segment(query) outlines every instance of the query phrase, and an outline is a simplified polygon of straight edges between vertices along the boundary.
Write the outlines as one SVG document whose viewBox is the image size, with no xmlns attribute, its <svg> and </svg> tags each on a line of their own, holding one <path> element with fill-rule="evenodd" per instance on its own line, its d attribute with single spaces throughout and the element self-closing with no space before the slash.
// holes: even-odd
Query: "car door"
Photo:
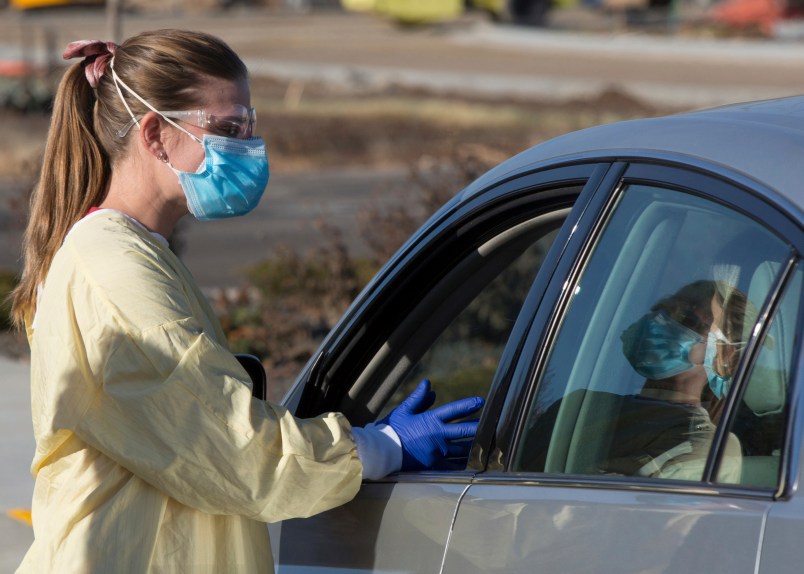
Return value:
<svg viewBox="0 0 804 574">
<path fill-rule="evenodd" d="M 796 223 L 750 190 L 697 169 L 622 162 L 591 201 L 545 292 L 530 294 L 536 299 L 528 333 L 519 345 L 506 396 L 498 414 L 488 465 L 462 494 L 441 573 L 501 572 L 644 573 L 756 573 L 762 556 L 763 572 L 791 572 L 801 564 L 767 557 L 761 552 L 768 514 L 792 503 L 800 440 L 792 440 L 789 403 L 799 354 L 801 325 L 801 231 Z M 708 384 L 709 372 L 699 363 L 677 375 L 645 376 L 646 362 L 632 356 L 634 326 L 651 325 L 691 293 L 700 293 L 705 304 L 689 321 L 709 321 L 699 337 L 701 345 L 716 324 L 722 330 L 713 344 L 713 363 L 730 360 L 730 378 L 725 388 Z M 697 398 L 677 393 L 676 380 L 702 385 Z M 637 340 L 652 340 L 655 331 L 645 329 Z M 764 544 L 779 551 L 776 541 Z"/>
<path fill-rule="evenodd" d="M 429 221 L 371 283 L 322 346 L 285 402 L 301 417 L 332 410 L 343 412 L 355 426 L 376 420 L 409 394 L 423 376 L 431 379 L 439 404 L 470 395 L 487 396 L 500 366 L 511 360 L 502 353 L 509 338 L 520 338 L 526 326 L 514 324 L 537 274 L 546 283 L 582 211 L 582 201 L 599 185 L 609 165 L 575 165 L 512 176 L 486 190 L 456 198 Z M 331 568 L 340 571 L 437 572 L 441 566 L 457 502 L 479 468 L 480 457 L 474 455 L 473 461 L 455 460 L 454 470 L 400 473 L 379 481 L 365 481 L 357 497 L 347 505 L 308 519 L 288 521 L 269 527 L 277 572 L 321 572 Z M 487 445 L 475 447 L 474 452 L 487 452 Z"/>
</svg>

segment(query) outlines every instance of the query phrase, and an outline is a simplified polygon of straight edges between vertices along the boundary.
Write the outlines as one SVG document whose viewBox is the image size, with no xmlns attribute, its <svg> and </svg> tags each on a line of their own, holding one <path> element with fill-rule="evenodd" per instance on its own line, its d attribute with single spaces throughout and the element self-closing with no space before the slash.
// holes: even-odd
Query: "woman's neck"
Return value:
<svg viewBox="0 0 804 574">
<path fill-rule="evenodd" d="M 145 228 L 166 238 L 170 237 L 177 223 L 186 212 L 186 206 L 177 205 L 173 202 L 168 201 L 160 191 L 156 181 L 151 180 L 130 163 L 124 164 L 113 169 L 106 197 L 98 207 L 114 209 L 128 215 L 142 224 Z"/>
</svg>

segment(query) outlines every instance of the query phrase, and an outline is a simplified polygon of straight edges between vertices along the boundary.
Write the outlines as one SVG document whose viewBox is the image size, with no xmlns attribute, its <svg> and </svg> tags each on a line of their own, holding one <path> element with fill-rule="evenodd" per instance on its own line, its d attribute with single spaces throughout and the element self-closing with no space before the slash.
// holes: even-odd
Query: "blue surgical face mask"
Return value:
<svg viewBox="0 0 804 574">
<path fill-rule="evenodd" d="M 721 398 L 728 392 L 731 381 L 731 377 L 726 377 L 722 376 L 715 371 L 714 366 L 717 354 L 717 345 L 718 341 L 727 341 L 722 334 L 716 327 L 712 327 L 707 338 L 706 349 L 704 361 L 704 368 L 706 372 L 709 386 L 717 398 Z"/>
<path fill-rule="evenodd" d="M 621 336 L 625 356 L 636 372 L 647 379 L 656 380 L 672 377 L 695 367 L 689 358 L 689 354 L 693 346 L 703 341 L 702 336 L 672 319 L 663 311 L 645 315 L 623 332 Z"/>
<path fill-rule="evenodd" d="M 239 216 L 248 213 L 257 206 L 266 188 L 269 177 L 269 167 L 264 141 L 260 138 L 238 139 L 204 134 L 201 144 L 204 149 L 204 160 L 195 173 L 179 171 L 168 164 L 177 176 L 186 197 L 189 210 L 199 220 L 204 221 Z"/>
<path fill-rule="evenodd" d="M 195 173 L 176 170 L 166 159 L 165 162 L 176 174 L 186 197 L 189 211 L 199 220 L 211 220 L 243 215 L 251 211 L 258 204 L 267 185 L 270 174 L 265 145 L 261 138 L 239 139 L 205 134 L 201 140 L 178 124 L 160 112 L 123 82 L 114 71 L 114 59 L 111 60 L 111 70 L 116 89 L 133 122 L 139 127 L 139 121 L 129 107 L 121 91 L 121 86 L 147 107 L 158 114 L 167 122 L 185 133 L 204 148 L 204 159 Z"/>
</svg>

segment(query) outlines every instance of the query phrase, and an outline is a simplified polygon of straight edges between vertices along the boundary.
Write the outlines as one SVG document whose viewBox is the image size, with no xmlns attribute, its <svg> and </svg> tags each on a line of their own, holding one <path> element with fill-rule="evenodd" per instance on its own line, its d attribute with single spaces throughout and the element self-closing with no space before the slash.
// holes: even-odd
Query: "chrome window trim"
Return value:
<svg viewBox="0 0 804 574">
<path fill-rule="evenodd" d="M 584 489 L 666 493 L 708 496 L 723 496 L 737 498 L 768 500 L 775 500 L 773 488 L 748 487 L 733 485 L 713 484 L 673 481 L 665 479 L 648 479 L 621 476 L 598 477 L 587 475 L 554 475 L 526 473 L 506 473 L 504 474 L 487 474 L 479 475 L 473 480 L 472 485 L 490 485 L 577 488 Z"/>
<path fill-rule="evenodd" d="M 554 487 L 584 489 L 663 493 L 740 498 L 769 501 L 779 500 L 775 495 L 775 489 L 748 486 L 676 481 L 665 479 L 646 479 L 638 477 L 577 475 L 558 475 L 535 473 L 523 473 L 499 471 L 478 473 L 467 471 L 425 471 L 416 473 L 396 473 L 377 480 L 363 482 L 375 484 L 382 483 L 398 484 L 412 483 L 490 485 L 509 486 Z"/>
<path fill-rule="evenodd" d="M 467 484 L 472 483 L 477 474 L 473 471 L 459 470 L 450 470 L 446 471 L 401 472 L 392 474 L 377 480 L 363 480 L 363 483 L 369 483 L 373 484 L 384 483 L 436 483 L 459 484 Z"/>
</svg>

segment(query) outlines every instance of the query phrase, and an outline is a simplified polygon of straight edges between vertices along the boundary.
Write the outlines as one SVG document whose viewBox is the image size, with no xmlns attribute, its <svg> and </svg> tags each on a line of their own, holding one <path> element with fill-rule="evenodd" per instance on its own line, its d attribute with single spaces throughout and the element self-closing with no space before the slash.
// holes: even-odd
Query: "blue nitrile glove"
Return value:
<svg viewBox="0 0 804 574">
<path fill-rule="evenodd" d="M 435 392 L 430 389 L 430 380 L 424 379 L 409 397 L 380 422 L 390 425 L 400 438 L 403 456 L 402 471 L 442 468 L 448 465 L 446 457 L 467 457 L 471 445 L 469 441 L 458 443 L 450 442 L 459 439 L 473 438 L 476 433 L 478 422 L 474 421 L 448 424 L 452 420 L 463 418 L 479 410 L 484 405 L 484 398 L 475 397 L 458 400 L 439 407 L 430 411 L 426 411 L 435 402 Z"/>
</svg>

